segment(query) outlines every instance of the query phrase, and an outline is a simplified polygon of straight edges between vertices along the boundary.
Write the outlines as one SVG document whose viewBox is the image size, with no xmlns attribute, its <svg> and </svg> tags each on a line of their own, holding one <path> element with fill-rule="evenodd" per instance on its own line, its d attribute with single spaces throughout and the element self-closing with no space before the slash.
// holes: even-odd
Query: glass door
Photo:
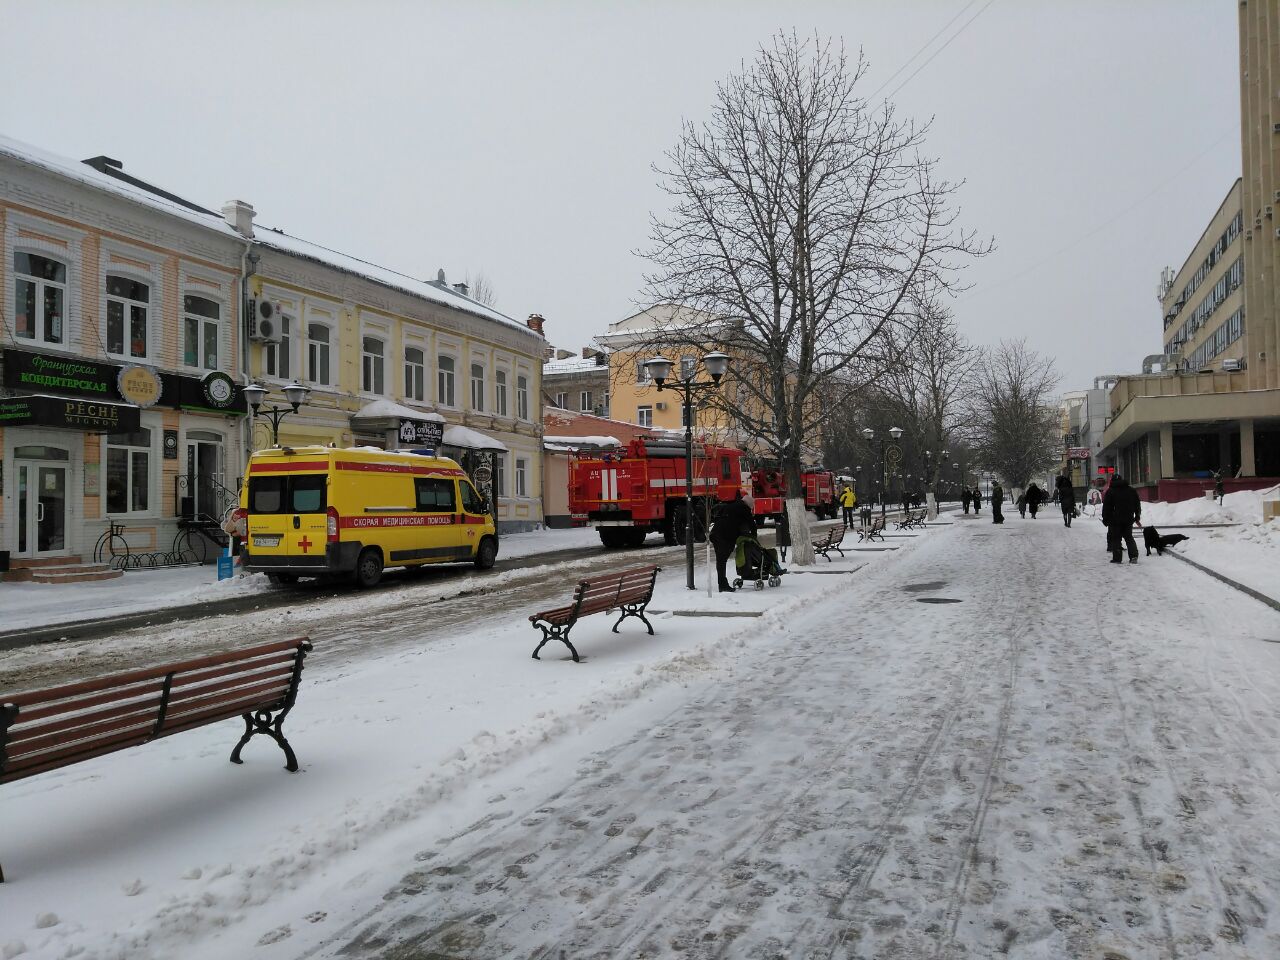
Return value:
<svg viewBox="0 0 1280 960">
<path fill-rule="evenodd" d="M 215 434 L 203 432 L 188 433 L 187 454 L 187 468 L 195 516 L 218 520 L 227 505 L 224 501 L 223 486 L 223 440 Z"/>
<path fill-rule="evenodd" d="M 20 557 L 37 557 L 62 553 L 67 550 L 67 465 L 17 461 L 16 465 L 18 494 L 18 539 L 16 555 Z"/>
</svg>

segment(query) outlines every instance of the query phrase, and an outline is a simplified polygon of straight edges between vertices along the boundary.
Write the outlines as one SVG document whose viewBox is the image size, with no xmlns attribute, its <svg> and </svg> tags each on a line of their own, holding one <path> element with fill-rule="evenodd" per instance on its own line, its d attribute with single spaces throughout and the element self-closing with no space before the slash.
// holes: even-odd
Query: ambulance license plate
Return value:
<svg viewBox="0 0 1280 960">
<path fill-rule="evenodd" d="M 274 536 L 255 536 L 253 539 L 254 546 L 259 547 L 274 548 L 279 546 L 281 538 L 278 534 Z"/>
</svg>

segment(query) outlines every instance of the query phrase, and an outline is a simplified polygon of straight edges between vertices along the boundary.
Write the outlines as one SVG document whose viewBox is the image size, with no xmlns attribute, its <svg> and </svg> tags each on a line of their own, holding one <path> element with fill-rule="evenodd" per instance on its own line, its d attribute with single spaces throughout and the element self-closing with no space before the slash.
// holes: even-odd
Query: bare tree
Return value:
<svg viewBox="0 0 1280 960">
<path fill-rule="evenodd" d="M 753 61 L 720 85 L 709 122 L 687 124 L 658 172 L 673 204 L 669 214 L 653 217 L 647 294 L 654 302 L 676 303 L 713 322 L 677 325 L 655 332 L 656 345 L 718 346 L 733 357 L 732 383 L 719 401 L 741 433 L 758 438 L 780 463 L 788 479 L 788 512 L 799 563 L 812 562 L 799 479 L 804 450 L 818 447 L 824 427 L 895 360 L 886 333 L 918 325 L 911 306 L 952 290 L 961 262 L 990 248 L 957 226 L 952 204 L 956 184 L 936 178 L 934 161 L 921 154 L 928 128 L 898 119 L 890 104 L 874 110 L 857 92 L 866 67 L 829 42 L 779 34 Z"/>
<path fill-rule="evenodd" d="M 497 303 L 496 291 L 492 282 L 488 276 L 482 272 L 477 272 L 474 279 L 468 274 L 464 281 L 468 287 L 468 295 L 474 300 L 491 307 L 496 307 Z"/>
<path fill-rule="evenodd" d="M 1052 360 L 1031 350 L 1024 340 L 1005 341 L 979 366 L 975 380 L 974 409 L 976 431 L 975 444 L 981 463 L 1014 487 L 1023 488 L 1039 473 L 1047 469 L 1058 457 L 1056 446 L 1058 413 L 1051 396 L 1060 380 Z"/>
</svg>

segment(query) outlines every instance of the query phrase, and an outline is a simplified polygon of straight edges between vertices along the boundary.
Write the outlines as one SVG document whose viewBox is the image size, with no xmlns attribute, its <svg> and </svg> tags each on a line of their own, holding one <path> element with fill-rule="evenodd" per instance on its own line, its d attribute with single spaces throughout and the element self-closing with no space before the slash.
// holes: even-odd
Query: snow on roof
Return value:
<svg viewBox="0 0 1280 960">
<path fill-rule="evenodd" d="M 449 287 L 413 278 L 390 269 L 293 236 L 275 228 L 256 226 L 255 241 L 265 246 L 332 266 L 344 271 L 425 299 L 513 327 L 533 336 L 541 336 L 523 323 L 458 292 Z"/>
<path fill-rule="evenodd" d="M 152 208 L 233 238 L 241 238 L 221 217 L 200 213 L 175 202 L 105 174 L 79 161 L 53 153 L 11 138 L 0 136 L 0 155 L 53 173 L 138 204 Z"/>
<path fill-rule="evenodd" d="M 444 431 L 441 444 L 461 448 L 508 451 L 507 446 L 502 442 L 467 427 L 459 425 L 448 426 Z"/>
<path fill-rule="evenodd" d="M 544 375 L 561 373 L 584 372 L 598 370 L 607 372 L 609 368 L 607 364 L 598 364 L 594 358 L 573 357 L 561 360 L 554 360 L 545 362 L 543 368 Z"/>
<path fill-rule="evenodd" d="M 414 409 L 388 399 L 379 399 L 366 404 L 353 414 L 353 418 L 362 418 L 367 419 L 393 417 L 426 421 L 445 422 L 444 417 L 434 412 Z"/>
<path fill-rule="evenodd" d="M 586 446 L 605 447 L 618 447 L 623 445 L 616 437 L 600 435 L 598 436 L 544 436 L 544 443 L 568 447 Z"/>
</svg>

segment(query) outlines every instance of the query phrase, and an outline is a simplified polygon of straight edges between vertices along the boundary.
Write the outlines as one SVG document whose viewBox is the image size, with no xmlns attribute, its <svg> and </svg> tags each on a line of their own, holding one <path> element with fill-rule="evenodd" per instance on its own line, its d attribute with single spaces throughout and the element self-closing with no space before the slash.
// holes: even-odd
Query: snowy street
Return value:
<svg viewBox="0 0 1280 960">
<path fill-rule="evenodd" d="M 1280 892 L 1280 828 L 1276 824 L 1280 614 L 1169 557 L 1107 565 L 1100 525 L 1082 520 L 1069 532 L 1052 516 L 994 527 L 984 514 L 888 542 L 898 550 L 859 553 L 787 578 L 781 589 L 696 600 L 683 589 L 679 569 L 664 572 L 654 605 L 763 614 L 755 619 L 657 615 L 657 636 L 582 623 L 579 666 L 549 648 L 542 663 L 527 657 L 536 635 L 511 612 L 469 601 L 470 617 L 418 624 L 419 646 L 405 625 L 371 620 L 363 628 L 401 636 L 387 647 L 318 642 L 290 728 L 304 771 L 289 777 L 268 744 L 249 749 L 243 769 L 226 764 L 228 726 L 209 728 L 5 787 L 4 920 L 0 946 L 7 957 L 494 957 L 557 956 L 1110 957 L 1256 957 L 1280 954 L 1280 932 L 1267 911 Z M 555 597 L 572 575 L 547 567 L 541 593 Z"/>
</svg>

